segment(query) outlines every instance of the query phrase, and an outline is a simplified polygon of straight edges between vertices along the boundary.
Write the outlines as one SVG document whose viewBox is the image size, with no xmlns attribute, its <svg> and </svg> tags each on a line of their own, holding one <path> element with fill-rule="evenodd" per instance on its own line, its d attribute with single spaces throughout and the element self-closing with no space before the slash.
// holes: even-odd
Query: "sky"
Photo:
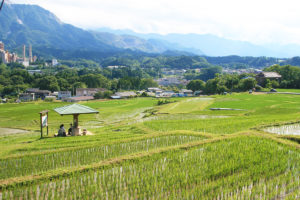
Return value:
<svg viewBox="0 0 300 200">
<path fill-rule="evenodd" d="M 94 29 L 106 27 L 114 29 L 129 29 L 141 33 L 157 33 L 161 34 L 176 33 L 185 33 L 211 34 L 230 39 L 248 41 L 257 44 L 300 44 L 300 14 L 299 10 L 300 4 L 300 0 L 204 0 L 100 0 L 13 0 L 14 3 L 36 4 L 54 13 L 61 21 L 86 29 Z"/>
</svg>

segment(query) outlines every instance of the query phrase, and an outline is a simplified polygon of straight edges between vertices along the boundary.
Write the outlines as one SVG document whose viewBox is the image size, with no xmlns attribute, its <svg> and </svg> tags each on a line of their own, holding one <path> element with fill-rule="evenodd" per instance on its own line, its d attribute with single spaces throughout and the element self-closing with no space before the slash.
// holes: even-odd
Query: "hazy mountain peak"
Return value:
<svg viewBox="0 0 300 200">
<path fill-rule="evenodd" d="M 201 49 L 201 53 L 210 56 L 227 56 L 231 55 L 248 56 L 260 56 L 283 57 L 291 57 L 296 56 L 300 54 L 300 45 L 282 45 L 278 44 L 266 45 L 257 45 L 246 41 L 242 41 L 229 39 L 224 38 L 210 34 L 202 34 L 190 33 L 184 34 L 172 33 L 165 35 L 154 33 L 143 34 L 134 32 L 134 31 L 126 29 L 120 30 L 116 30 L 108 28 L 99 28 L 98 31 L 104 30 L 116 34 L 129 34 L 137 36 L 143 38 L 148 39 L 155 39 L 171 43 L 171 44 L 179 46 L 187 51 L 199 54 L 199 49 Z"/>
</svg>

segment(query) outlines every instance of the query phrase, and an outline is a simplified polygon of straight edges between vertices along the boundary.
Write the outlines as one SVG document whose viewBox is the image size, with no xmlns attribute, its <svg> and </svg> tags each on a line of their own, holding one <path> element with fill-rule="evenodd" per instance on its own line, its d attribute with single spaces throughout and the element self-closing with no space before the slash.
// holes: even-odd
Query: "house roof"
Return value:
<svg viewBox="0 0 300 200">
<path fill-rule="evenodd" d="M 124 92 L 116 92 L 113 96 L 127 97 L 132 96 L 136 96 L 136 93 L 132 91 L 128 91 Z"/>
<path fill-rule="evenodd" d="M 87 106 L 82 105 L 78 104 L 70 104 L 72 105 L 62 106 L 64 107 L 55 108 L 54 111 L 61 115 L 66 115 L 83 114 L 88 114 L 99 113 L 98 111 Z"/>
<path fill-rule="evenodd" d="M 181 92 L 192 93 L 193 91 L 192 90 L 182 89 Z"/>
<path fill-rule="evenodd" d="M 76 96 L 72 97 L 68 97 L 67 100 L 78 101 L 83 101 L 94 100 L 94 97 L 92 96 Z"/>
<path fill-rule="evenodd" d="M 102 88 L 76 88 L 76 91 L 106 91 L 106 89 Z"/>
<path fill-rule="evenodd" d="M 282 76 L 276 72 L 261 72 L 262 75 L 266 78 L 281 78 Z"/>
<path fill-rule="evenodd" d="M 52 93 L 48 90 L 41 90 L 38 88 L 28 88 L 26 91 L 29 93 Z"/>
</svg>

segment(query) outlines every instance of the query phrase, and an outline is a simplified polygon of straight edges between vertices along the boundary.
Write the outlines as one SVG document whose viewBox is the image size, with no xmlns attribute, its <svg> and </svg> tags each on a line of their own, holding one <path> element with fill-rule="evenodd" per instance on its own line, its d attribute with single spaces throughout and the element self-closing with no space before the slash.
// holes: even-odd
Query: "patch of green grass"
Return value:
<svg viewBox="0 0 300 200">
<path fill-rule="evenodd" d="M 181 98 L 180 101 L 177 102 L 164 105 L 159 107 L 159 113 L 167 113 L 172 114 L 185 113 L 189 113 L 198 112 L 202 110 L 214 101 L 214 99 L 212 98 L 205 98 L 195 97 L 193 98 Z"/>
<path fill-rule="evenodd" d="M 296 93 L 300 93 L 300 89 L 275 89 L 279 92 L 289 92 Z"/>
</svg>

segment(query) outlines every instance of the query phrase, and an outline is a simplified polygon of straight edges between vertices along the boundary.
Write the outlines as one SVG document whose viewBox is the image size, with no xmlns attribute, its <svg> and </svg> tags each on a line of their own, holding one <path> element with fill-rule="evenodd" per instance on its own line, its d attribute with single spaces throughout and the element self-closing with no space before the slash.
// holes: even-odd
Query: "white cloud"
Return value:
<svg viewBox="0 0 300 200">
<path fill-rule="evenodd" d="M 105 0 L 88 0 L 84 1 L 74 0 L 16 0 L 13 2 L 37 4 L 55 13 L 62 21 L 86 28 L 110 27 L 116 29 L 131 29 L 140 32 L 155 32 L 164 34 L 171 33 L 210 33 L 228 38 L 249 41 L 260 44 L 265 43 L 296 43 L 300 44 L 300 13 L 298 10 L 300 2 L 296 0 L 225 0 L 212 0 L 208 1 L 194 0 L 116 0 L 109 1 Z"/>
</svg>

